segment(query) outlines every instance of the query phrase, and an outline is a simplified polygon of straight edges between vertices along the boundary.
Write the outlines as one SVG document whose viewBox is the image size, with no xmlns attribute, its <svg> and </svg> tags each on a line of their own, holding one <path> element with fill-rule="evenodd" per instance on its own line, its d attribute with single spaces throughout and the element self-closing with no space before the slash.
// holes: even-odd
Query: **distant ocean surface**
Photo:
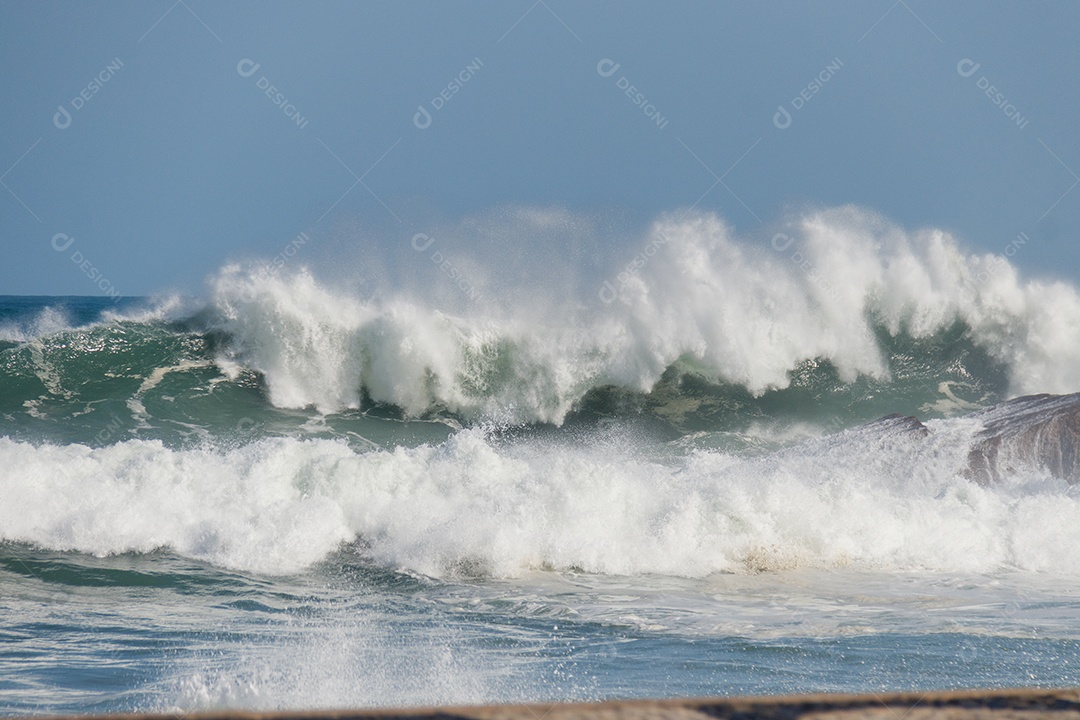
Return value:
<svg viewBox="0 0 1080 720">
<path fill-rule="evenodd" d="M 839 211 L 805 220 L 795 247 L 775 238 L 756 253 L 707 215 L 658 220 L 638 259 L 574 299 L 550 289 L 510 303 L 472 272 L 468 294 L 451 285 L 449 299 L 337 288 L 300 268 L 222 268 L 202 298 L 0 297 L 0 714 L 185 710 L 215 708 L 318 708 L 822 691 L 876 691 L 1080 685 L 1080 489 L 1033 471 L 981 486 L 960 472 L 978 423 L 966 414 L 1019 394 L 1080 391 L 1080 293 L 1065 283 L 1024 281 L 1003 258 L 965 254 L 944 233 L 903 234 Z M 866 431 L 862 424 L 893 412 L 918 415 L 940 440 L 931 447 Z"/>
</svg>

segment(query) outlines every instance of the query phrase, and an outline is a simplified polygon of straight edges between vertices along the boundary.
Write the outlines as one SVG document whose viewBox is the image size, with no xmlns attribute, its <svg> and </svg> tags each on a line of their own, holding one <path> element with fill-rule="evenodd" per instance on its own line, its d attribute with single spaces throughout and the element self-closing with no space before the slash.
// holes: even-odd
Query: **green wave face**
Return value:
<svg viewBox="0 0 1080 720">
<path fill-rule="evenodd" d="M 54 441 L 101 444 L 127 437 L 138 431 L 156 428 L 177 433 L 186 425 L 189 431 L 226 429 L 239 409 L 262 407 L 255 378 L 250 374 L 228 383 L 214 364 L 210 337 L 160 323 L 116 322 L 60 332 L 0 350 L 0 370 L 3 374 L 0 408 L 14 435 Z"/>
<path fill-rule="evenodd" d="M 495 418 L 458 417 L 434 400 L 421 415 L 371 400 L 362 376 L 354 378 L 362 400 L 359 408 L 323 414 L 312 408 L 288 409 L 272 405 L 262 373 L 220 362 L 235 341 L 202 315 L 179 321 L 108 320 L 15 342 L 8 341 L 0 352 L 0 415 L 5 419 L 5 434 L 14 439 L 101 446 L 131 438 L 158 439 L 173 447 L 196 443 L 239 444 L 263 437 L 283 435 L 342 438 L 352 443 L 385 446 L 438 442 L 462 424 L 500 425 Z M 918 339 L 878 328 L 878 343 L 888 367 L 887 375 L 845 381 L 829 361 L 809 358 L 791 372 L 789 386 L 755 395 L 740 385 L 722 381 L 688 355 L 671 364 L 649 393 L 597 381 L 582 390 L 560 431 L 545 423 L 510 424 L 533 433 L 588 431 L 615 423 L 638 428 L 657 439 L 732 450 L 780 445 L 787 438 L 838 430 L 893 412 L 930 417 L 950 416 L 998 401 L 1007 393 L 1007 370 L 971 340 L 970 330 L 960 322 L 933 336 Z M 468 357 L 469 395 L 479 397 L 531 379 L 516 376 L 524 350 L 505 338 Z M 431 369 L 425 381 L 436 386 L 440 380 Z M 531 375 L 548 371 L 525 365 Z"/>
<path fill-rule="evenodd" d="M 1008 370 L 972 341 L 967 327 L 958 323 L 946 331 L 929 338 L 916 339 L 904 333 L 893 337 L 880 327 L 878 340 L 887 358 L 889 372 L 886 378 L 861 376 L 852 382 L 844 381 L 830 362 L 817 359 L 805 361 L 790 373 L 790 386 L 756 395 L 739 385 L 715 381 L 690 358 L 683 358 L 669 368 L 651 392 L 643 394 L 612 387 L 597 388 L 588 393 L 571 416 L 570 423 L 584 424 L 619 418 L 647 424 L 671 440 L 724 450 L 773 449 L 790 439 L 842 430 L 895 412 L 926 418 L 957 416 L 999 401 L 1008 396 Z"/>
</svg>

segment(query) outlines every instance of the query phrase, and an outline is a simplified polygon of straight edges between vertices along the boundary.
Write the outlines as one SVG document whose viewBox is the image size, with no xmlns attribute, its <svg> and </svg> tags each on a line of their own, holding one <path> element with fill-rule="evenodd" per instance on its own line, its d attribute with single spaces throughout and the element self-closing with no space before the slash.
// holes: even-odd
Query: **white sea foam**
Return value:
<svg viewBox="0 0 1080 720">
<path fill-rule="evenodd" d="M 789 385 L 791 371 L 806 360 L 828 359 L 846 381 L 863 375 L 887 379 L 889 368 L 875 334 L 876 325 L 923 339 L 961 320 L 971 327 L 972 340 L 1009 368 L 1012 393 L 1080 391 L 1080 294 L 1069 284 L 1022 279 L 1004 257 L 964 253 L 955 239 L 938 229 L 909 233 L 864 210 L 849 207 L 811 213 L 762 238 L 740 238 L 716 215 L 686 213 L 662 217 L 650 227 L 638 257 L 619 259 L 609 280 L 581 281 L 573 292 L 560 280 L 555 291 L 538 282 L 530 302 L 520 302 L 521 287 L 504 300 L 452 312 L 425 297 L 423 290 L 375 300 L 328 289 L 306 271 L 269 277 L 227 266 L 213 281 L 212 303 L 233 344 L 221 354 L 222 365 L 239 362 L 264 373 L 272 402 L 283 407 L 315 406 L 324 412 L 359 406 L 363 386 L 375 400 L 393 403 L 414 414 L 440 406 L 473 418 L 559 422 L 588 389 L 607 384 L 648 391 L 671 364 L 681 358 L 712 379 L 741 384 L 756 394 Z"/>
<path fill-rule="evenodd" d="M 106 308 L 102 313 L 102 323 L 123 322 L 147 323 L 178 320 L 188 317 L 202 308 L 202 301 L 194 297 L 171 293 L 148 298 L 143 302 L 127 308 L 120 309 Z"/>
<path fill-rule="evenodd" d="M 12 320 L 0 325 L 0 342 L 24 343 L 43 336 L 65 331 L 71 329 L 69 319 L 62 309 L 54 307 L 45 307 L 30 317 L 16 321 Z"/>
<path fill-rule="evenodd" d="M 979 571 L 1008 567 L 1075 572 L 1080 562 L 1067 551 L 1080 541 L 1080 503 L 1068 487 L 1033 478 L 986 488 L 962 479 L 972 422 L 954 420 L 920 446 L 851 432 L 755 460 L 706 451 L 660 460 L 625 447 L 496 446 L 477 430 L 461 431 L 443 445 L 360 454 L 343 443 L 270 438 L 236 449 L 178 449 L 135 439 L 105 447 L 33 445 L 0 438 L 0 538 L 94 553 L 145 552 L 161 546 L 224 566 L 280 573 L 302 568 L 358 537 L 379 561 L 434 575 L 474 571 L 510 576 L 533 567 L 580 568 L 593 572 L 689 575 L 786 567 L 839 565 Z M 225 267 L 214 280 L 208 314 L 226 339 L 218 365 L 234 375 L 242 365 L 263 372 L 273 404 L 331 411 L 360 405 L 362 389 L 415 415 L 439 406 L 479 419 L 559 422 L 588 389 L 608 383 L 646 391 L 680 357 L 704 373 L 760 392 L 788 385 L 790 371 L 807 359 L 828 359 L 844 378 L 888 375 L 875 326 L 926 338 L 961 319 L 974 340 L 1010 369 L 1013 393 L 1080 390 L 1080 297 L 1071 285 L 1023 280 L 1003 258 L 963 253 L 954 239 L 939 231 L 908 233 L 863 210 L 844 208 L 809 215 L 759 240 L 737 237 L 713 214 L 662 217 L 649 231 L 639 263 L 617 262 L 609 283 L 617 292 L 598 299 L 602 278 L 556 298 L 537 286 L 535 304 L 489 304 L 452 312 L 425 301 L 423 293 L 361 297 L 333 290 L 305 271 L 269 276 Z M 152 308 L 149 322 L 181 313 L 172 300 Z M 36 370 L 48 387 L 54 371 L 44 364 Z M 149 389 L 171 365 L 143 380 Z"/>
<path fill-rule="evenodd" d="M 409 706 L 490 703 L 505 699 L 523 679 L 510 677 L 506 657 L 498 658 L 475 647 L 475 641 L 448 627 L 399 627 L 367 609 L 356 608 L 334 615 L 332 623 L 300 620 L 298 626 L 270 628 L 264 641 L 244 647 L 241 656 L 224 663 L 220 641 L 185 664 L 174 664 L 168 704 L 153 710 L 166 713 L 220 710 L 224 708 L 287 710 L 345 707 Z"/>
<path fill-rule="evenodd" d="M 182 319 L 189 316 L 202 306 L 198 299 L 173 294 L 149 299 L 145 302 L 121 309 L 103 308 L 97 320 L 81 325 L 73 322 L 61 299 L 57 305 L 48 305 L 26 317 L 0 324 L 0 342 L 28 343 L 62 333 L 93 328 L 118 322 L 149 323 Z"/>
<path fill-rule="evenodd" d="M 130 440 L 107 447 L 33 445 L 0 438 L 3 496 L 0 500 L 0 539 L 100 554 L 149 551 L 162 547 L 222 566 L 269 573 L 295 572 L 357 538 L 376 561 L 435 576 L 476 573 L 510 577 L 537 568 L 577 569 L 606 574 L 652 573 L 685 576 L 804 567 L 829 567 L 986 572 L 1011 568 L 1062 573 L 1079 573 L 1080 499 L 1068 485 L 1036 476 L 1013 479 L 992 487 L 979 486 L 960 476 L 975 421 L 942 419 L 922 441 L 861 428 L 798 446 L 764 458 L 744 459 L 709 451 L 657 461 L 625 446 L 600 443 L 580 448 L 531 442 L 508 447 L 495 445 L 478 430 L 465 430 L 440 445 L 362 453 L 334 440 L 267 439 L 234 450 L 172 450 L 155 441 Z"/>
</svg>

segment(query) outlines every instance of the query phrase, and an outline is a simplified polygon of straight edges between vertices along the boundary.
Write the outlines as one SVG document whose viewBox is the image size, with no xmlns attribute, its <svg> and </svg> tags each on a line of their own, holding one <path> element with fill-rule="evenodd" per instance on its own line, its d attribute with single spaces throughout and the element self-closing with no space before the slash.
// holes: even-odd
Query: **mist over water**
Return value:
<svg viewBox="0 0 1080 720">
<path fill-rule="evenodd" d="M 804 213 L 744 237 L 713 213 L 675 212 L 629 232 L 617 222 L 552 208 L 513 208 L 443 224 L 402 239 L 395 254 L 325 270 L 305 265 L 302 246 L 278 263 L 230 264 L 209 278 L 206 297 L 102 301 L 80 298 L 0 298 L 0 583 L 8 610 L 25 612 L 54 587 L 72 588 L 85 611 L 116 614 L 146 586 L 162 607 L 198 607 L 172 621 L 148 608 L 134 633 L 148 645 L 179 637 L 177 663 L 150 666 L 134 695 L 121 703 L 78 691 L 106 709 L 332 706 L 716 692 L 715 676 L 744 691 L 990 684 L 1065 682 L 1080 629 L 1074 617 L 1080 506 L 1074 487 L 1035 468 L 980 485 L 964 472 L 981 421 L 965 414 L 1020 394 L 1080 391 L 1080 294 L 1069 284 L 1022 277 L 1006 257 L 974 254 L 942 230 L 906 231 L 865 209 L 846 207 Z M 719 666 L 743 661 L 768 669 L 777 642 L 795 652 L 796 675 L 692 675 L 676 688 L 638 677 L 646 657 L 676 668 L 689 651 L 686 638 L 703 643 Z M 909 668 L 858 669 L 844 658 L 894 643 L 941 648 Z M 891 412 L 916 414 L 928 424 L 925 439 L 864 423 Z M 8 706 L 24 712 L 49 684 L 33 674 Z M 31 642 L 33 621 L 13 614 L 3 631 L 17 644 Z M 950 665 L 960 644 L 988 662 Z M 221 626 L 220 659 L 202 633 Z M 1018 668 L 1013 675 L 987 670 L 1007 658 Z M 136 656 L 116 649 L 122 667 L 138 667 Z M 81 610 L 57 622 L 70 633 Z"/>
<path fill-rule="evenodd" d="M 631 244 L 624 263 L 582 272 L 580 258 L 536 250 L 534 263 L 515 256 L 504 261 L 487 250 L 490 238 L 517 232 L 515 247 L 533 236 L 562 238 L 554 247 L 575 247 L 565 236 L 579 230 L 586 246 L 597 241 L 594 224 L 559 211 L 519 212 L 516 226 L 502 221 L 496 231 L 469 220 L 461 224 L 480 238 L 472 245 L 421 236 L 413 262 L 423 267 L 430 247 L 482 293 L 476 300 L 436 267 L 399 292 L 352 293 L 330 290 L 307 271 L 254 277 L 237 266 L 225 268 L 211 283 L 216 326 L 231 338 L 222 356 L 264 374 L 272 403 L 281 407 L 315 407 L 326 413 L 360 406 L 362 392 L 416 416 L 435 406 L 477 421 L 561 423 L 590 390 L 609 386 L 647 393 L 677 364 L 710 383 L 737 386 L 756 397 L 791 387 L 808 364 L 828 365 L 843 385 L 862 379 L 889 383 L 898 372 L 895 342 L 965 342 L 1007 374 L 1005 393 L 1068 392 L 1078 388 L 1080 347 L 1072 330 L 1080 321 L 1080 296 L 1068 284 L 1021 279 L 1003 256 L 965 254 L 949 234 L 934 230 L 907 233 L 867 211 L 849 207 L 808 214 L 758 238 L 740 238 L 715 215 L 684 213 L 661 217 L 643 232 L 639 247 Z M 958 338 L 944 337 L 959 326 Z"/>
</svg>

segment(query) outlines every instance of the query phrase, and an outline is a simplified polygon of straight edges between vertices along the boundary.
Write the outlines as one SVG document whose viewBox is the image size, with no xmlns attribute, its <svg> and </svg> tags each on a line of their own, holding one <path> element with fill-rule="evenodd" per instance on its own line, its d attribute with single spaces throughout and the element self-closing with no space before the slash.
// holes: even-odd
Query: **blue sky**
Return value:
<svg viewBox="0 0 1080 720">
<path fill-rule="evenodd" d="M 853 203 L 870 207 L 908 228 L 943 226 L 974 249 L 1001 253 L 1020 232 L 1030 239 L 1012 259 L 1028 273 L 1080 279 L 1075 240 L 1080 215 L 1080 145 L 1075 128 L 1080 109 L 1080 3 L 893 1 L 788 3 L 440 2 L 257 3 L 163 0 L 125 3 L 0 2 L 0 85 L 5 104 L 0 143 L 0 294 L 96 294 L 107 284 L 126 296 L 175 289 L 198 293 L 206 277 L 230 259 L 272 258 L 303 231 L 310 239 L 312 261 L 362 245 L 368 253 L 402 247 L 437 218 L 459 218 L 508 206 L 562 207 L 578 213 L 612 213 L 641 226 L 662 212 L 693 206 L 718 213 L 745 233 L 804 207 Z"/>
</svg>

